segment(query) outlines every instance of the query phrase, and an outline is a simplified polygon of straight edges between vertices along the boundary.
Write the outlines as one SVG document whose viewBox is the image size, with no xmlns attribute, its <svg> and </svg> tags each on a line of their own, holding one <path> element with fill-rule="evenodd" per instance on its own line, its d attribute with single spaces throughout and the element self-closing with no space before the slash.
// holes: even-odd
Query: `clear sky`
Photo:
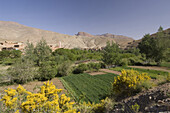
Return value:
<svg viewBox="0 0 170 113">
<path fill-rule="evenodd" d="M 131 37 L 138 39 L 142 38 L 144 34 L 156 32 L 160 25 L 165 29 L 170 28 L 170 0 L 0 0 L 0 20 L 5 21 L 13 21 L 28 26 L 56 32 L 65 34 L 74 35 L 79 31 L 83 31 L 95 35 L 99 34 L 110 33 L 118 35 L 123 35 Z"/>
</svg>

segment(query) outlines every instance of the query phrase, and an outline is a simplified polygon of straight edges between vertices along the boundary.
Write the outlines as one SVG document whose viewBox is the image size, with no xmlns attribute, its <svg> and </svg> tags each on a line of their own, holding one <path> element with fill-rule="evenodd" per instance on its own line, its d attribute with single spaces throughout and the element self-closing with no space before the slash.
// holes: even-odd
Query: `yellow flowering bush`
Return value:
<svg viewBox="0 0 170 113">
<path fill-rule="evenodd" d="M 42 86 L 41 85 L 40 91 L 37 93 L 32 93 L 28 91 L 26 91 L 20 84 L 16 90 L 8 88 L 10 89 L 5 90 L 5 94 L 2 98 L 1 101 L 3 101 L 4 109 L 3 107 L 4 112 L 6 111 L 12 113 L 51 113 L 62 113 L 60 112 L 67 113 L 76 113 L 76 109 L 73 108 L 74 102 L 72 102 L 70 101 L 70 97 L 68 97 L 64 94 L 60 95 L 58 94 L 63 90 L 61 89 L 56 89 L 55 85 L 53 85 L 52 81 L 50 84 L 49 81 Z"/>
<path fill-rule="evenodd" d="M 141 73 L 141 75 L 138 71 L 132 70 L 122 70 L 120 75 L 114 78 L 113 87 L 113 92 L 115 92 L 115 94 L 123 96 L 121 95 L 122 93 L 125 97 L 125 95 L 129 95 L 129 96 L 140 89 L 141 89 L 143 83 L 146 82 L 146 81 L 152 79 L 145 73 Z"/>
<path fill-rule="evenodd" d="M 78 111 L 80 111 L 82 113 L 94 113 L 92 112 L 97 113 L 104 113 L 110 110 L 114 105 L 113 106 L 113 101 L 107 97 L 103 100 L 100 101 L 102 102 L 95 104 L 96 103 L 92 103 L 88 102 L 89 103 L 83 102 L 78 105 L 80 106 L 77 106 Z"/>
</svg>

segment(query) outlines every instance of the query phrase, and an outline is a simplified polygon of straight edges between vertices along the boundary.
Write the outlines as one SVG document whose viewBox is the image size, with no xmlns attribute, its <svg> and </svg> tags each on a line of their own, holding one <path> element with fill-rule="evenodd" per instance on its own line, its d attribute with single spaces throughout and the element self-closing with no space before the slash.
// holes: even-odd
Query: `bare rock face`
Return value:
<svg viewBox="0 0 170 113">
<path fill-rule="evenodd" d="M 93 35 L 83 32 L 78 32 L 78 34 L 73 36 L 64 34 L 62 34 L 50 31 L 44 30 L 39 29 L 30 27 L 14 22 L 0 21 L 0 42 L 1 40 L 1 39 L 6 40 L 13 41 L 17 41 L 25 43 L 29 40 L 30 43 L 31 41 L 34 45 L 35 44 L 40 40 L 42 39 L 42 38 L 46 40 L 48 44 L 59 46 L 60 43 L 62 48 L 70 48 L 68 49 L 74 48 L 100 48 L 106 46 L 106 42 L 112 42 L 117 43 L 123 48 L 129 41 L 133 41 L 133 39 L 124 36 L 114 35 L 115 36 L 111 35 L 113 34 L 104 36 L 100 35 Z"/>
<path fill-rule="evenodd" d="M 94 36 L 88 33 L 84 32 L 79 32 L 75 35 L 77 36 L 81 36 L 90 37 L 94 37 Z"/>
</svg>

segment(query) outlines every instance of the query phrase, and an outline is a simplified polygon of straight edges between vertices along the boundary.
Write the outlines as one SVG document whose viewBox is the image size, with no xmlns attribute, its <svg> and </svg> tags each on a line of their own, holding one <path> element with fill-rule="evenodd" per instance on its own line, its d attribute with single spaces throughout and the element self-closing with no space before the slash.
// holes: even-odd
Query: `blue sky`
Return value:
<svg viewBox="0 0 170 113">
<path fill-rule="evenodd" d="M 170 0 L 0 0 L 0 20 L 5 21 L 13 21 L 28 26 L 56 32 L 66 34 L 73 35 L 80 31 L 87 32 L 94 35 L 108 33 L 133 37 L 134 39 L 138 39 L 142 38 L 144 34 L 156 32 L 160 25 L 165 29 L 170 28 Z"/>
</svg>

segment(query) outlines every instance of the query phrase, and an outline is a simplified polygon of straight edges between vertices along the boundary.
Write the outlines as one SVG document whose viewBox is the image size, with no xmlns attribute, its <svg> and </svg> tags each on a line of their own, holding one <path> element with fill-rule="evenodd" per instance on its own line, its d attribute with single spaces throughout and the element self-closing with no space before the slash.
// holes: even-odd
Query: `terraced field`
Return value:
<svg viewBox="0 0 170 113">
<path fill-rule="evenodd" d="M 79 101 L 80 98 L 85 101 L 88 102 L 88 101 L 97 103 L 102 99 L 106 97 L 109 93 L 111 89 L 112 83 L 114 81 L 114 77 L 118 75 L 107 73 L 109 74 L 98 75 L 92 76 L 88 74 L 84 73 L 86 74 L 80 74 L 68 76 L 61 78 L 61 80 L 63 84 L 68 91 L 72 95 L 75 100 L 75 101 Z"/>
</svg>

